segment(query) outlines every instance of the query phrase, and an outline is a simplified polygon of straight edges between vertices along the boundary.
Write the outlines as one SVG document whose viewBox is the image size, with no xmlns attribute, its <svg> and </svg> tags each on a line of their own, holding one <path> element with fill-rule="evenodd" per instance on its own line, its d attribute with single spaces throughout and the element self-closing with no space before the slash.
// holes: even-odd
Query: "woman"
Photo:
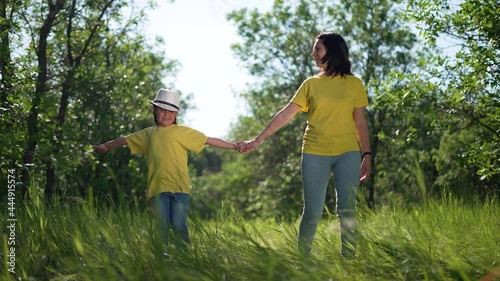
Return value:
<svg viewBox="0 0 500 281">
<path fill-rule="evenodd" d="M 361 80 L 352 74 L 348 48 L 344 39 L 338 33 L 320 33 L 315 39 L 312 54 L 320 70 L 318 74 L 305 80 L 287 105 L 279 111 L 264 129 L 252 140 L 238 144 L 237 149 L 244 154 L 254 149 L 270 136 L 290 121 L 299 111 L 308 112 L 309 116 L 303 140 L 302 153 L 302 170 L 304 197 L 304 207 L 299 232 L 298 242 L 299 250 L 304 254 L 309 255 L 316 230 L 322 215 L 330 173 L 334 171 L 337 203 L 337 214 L 339 218 L 341 231 L 341 252 L 343 256 L 350 257 L 354 254 L 356 245 L 356 193 L 360 182 L 368 179 L 371 169 L 371 157 L 368 128 L 364 110 L 368 103 L 367 95 Z"/>
</svg>

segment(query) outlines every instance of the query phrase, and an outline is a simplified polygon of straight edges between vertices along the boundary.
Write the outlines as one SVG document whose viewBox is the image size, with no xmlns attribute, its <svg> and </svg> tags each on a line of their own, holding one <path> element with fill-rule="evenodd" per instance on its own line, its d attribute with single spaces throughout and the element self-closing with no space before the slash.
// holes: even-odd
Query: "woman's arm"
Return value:
<svg viewBox="0 0 500 281">
<path fill-rule="evenodd" d="M 255 139 L 259 144 L 280 129 L 285 125 L 301 110 L 300 106 L 294 103 L 289 103 L 288 105 L 278 112 L 264 129 L 259 133 Z"/>
<path fill-rule="evenodd" d="M 354 111 L 353 116 L 356 128 L 356 129 L 362 152 L 370 152 L 370 143 L 368 126 L 365 114 L 365 107 L 361 107 L 359 108 L 355 108 Z"/>
<path fill-rule="evenodd" d="M 368 126 L 365 114 L 365 107 L 361 107 L 359 108 L 355 108 L 353 113 L 353 117 L 355 124 L 358 138 L 361 148 L 363 156 L 361 169 L 361 173 L 360 180 L 363 181 L 369 178 L 371 171 L 371 156 L 369 133 Z M 370 154 L 364 154 L 369 152 Z"/>
<path fill-rule="evenodd" d="M 294 103 L 290 103 L 279 111 L 262 131 L 257 135 L 255 139 L 241 143 L 238 147 L 238 151 L 242 153 L 246 153 L 255 149 L 259 145 L 266 139 L 280 129 L 285 125 L 301 110 L 300 106 Z"/>
</svg>

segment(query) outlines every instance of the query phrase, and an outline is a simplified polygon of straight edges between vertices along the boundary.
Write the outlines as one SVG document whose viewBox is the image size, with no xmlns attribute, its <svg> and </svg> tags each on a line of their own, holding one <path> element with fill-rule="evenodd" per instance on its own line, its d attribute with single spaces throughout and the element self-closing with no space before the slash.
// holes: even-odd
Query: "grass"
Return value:
<svg viewBox="0 0 500 281">
<path fill-rule="evenodd" d="M 330 216 L 322 220 L 318 230 L 311 258 L 306 260 L 296 254 L 297 223 L 280 223 L 274 220 L 245 220 L 234 210 L 222 209 L 217 219 L 205 221 L 193 216 L 190 221 L 191 243 L 190 252 L 173 254 L 167 259 L 157 254 L 153 220 L 148 212 L 137 208 L 95 208 L 93 200 L 68 202 L 56 201 L 46 205 L 38 197 L 24 203 L 18 201 L 16 211 L 16 275 L 8 272 L 7 246 L 8 231 L 5 226 L 1 228 L 2 247 L 1 258 L 4 262 L 0 274 L 0 280 L 250 280 L 500 280 L 499 270 L 500 264 L 500 203 L 494 200 L 466 204 L 458 199 L 429 200 L 425 206 L 417 208 L 385 207 L 376 212 L 360 211 L 360 228 L 359 251 L 353 260 L 345 260 L 339 254 L 339 237 L 337 217 Z M 7 213 L 7 209 L 0 214 L 1 222 L 6 221 Z"/>
</svg>

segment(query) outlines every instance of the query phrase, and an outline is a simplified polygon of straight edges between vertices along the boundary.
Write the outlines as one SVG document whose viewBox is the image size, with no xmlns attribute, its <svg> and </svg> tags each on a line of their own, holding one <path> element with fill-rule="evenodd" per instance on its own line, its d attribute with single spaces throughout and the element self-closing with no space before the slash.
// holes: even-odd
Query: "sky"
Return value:
<svg viewBox="0 0 500 281">
<path fill-rule="evenodd" d="M 176 0 L 173 4 L 166 0 L 157 0 L 159 6 L 148 13 L 149 22 L 146 24 L 148 33 L 153 36 L 158 35 L 165 39 L 165 53 L 168 59 L 176 59 L 180 64 L 179 70 L 175 78 L 166 76 L 166 81 L 173 81 L 174 88 L 184 94 L 189 93 L 193 94 L 193 104 L 197 109 L 191 109 L 184 114 L 182 124 L 189 126 L 202 132 L 211 137 L 224 138 L 228 134 L 231 123 L 236 122 L 239 115 L 246 111 L 245 101 L 234 94 L 246 88 L 246 84 L 253 82 L 252 78 L 232 51 L 229 46 L 240 41 L 236 28 L 226 19 L 226 14 L 233 10 L 247 7 L 252 9 L 256 8 L 262 11 L 269 11 L 274 1 L 266 0 Z"/>
<path fill-rule="evenodd" d="M 236 122 L 238 116 L 246 112 L 246 103 L 235 94 L 245 89 L 254 81 L 230 48 L 230 45 L 241 41 L 236 29 L 225 17 L 228 12 L 246 7 L 251 9 L 256 8 L 263 12 L 270 10 L 274 1 L 270 0 L 176 0 L 172 3 L 167 0 L 156 0 L 159 6 L 148 13 L 149 22 L 145 24 L 147 32 L 153 37 L 160 36 L 164 38 L 165 42 L 164 50 L 168 59 L 176 59 L 180 64 L 176 77 L 165 77 L 166 86 L 173 81 L 174 90 L 193 95 L 192 104 L 197 108 L 188 110 L 183 116 L 182 124 L 189 126 L 202 132 L 211 137 L 225 138 L 229 131 L 231 124 Z M 446 46 L 453 45 L 453 43 L 440 39 L 437 45 Z M 442 48 L 448 54 L 454 53 L 454 49 Z"/>
</svg>

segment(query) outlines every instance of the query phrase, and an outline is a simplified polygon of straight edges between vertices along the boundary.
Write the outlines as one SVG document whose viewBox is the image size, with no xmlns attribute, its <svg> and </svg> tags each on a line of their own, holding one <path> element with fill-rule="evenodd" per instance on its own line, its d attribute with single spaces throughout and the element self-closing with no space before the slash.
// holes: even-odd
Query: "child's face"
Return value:
<svg viewBox="0 0 500 281">
<path fill-rule="evenodd" d="M 157 123 L 158 121 L 158 126 L 163 127 L 169 126 L 172 125 L 175 120 L 177 113 L 177 112 L 165 109 L 155 106 L 154 109 L 154 114 L 156 115 Z"/>
</svg>

